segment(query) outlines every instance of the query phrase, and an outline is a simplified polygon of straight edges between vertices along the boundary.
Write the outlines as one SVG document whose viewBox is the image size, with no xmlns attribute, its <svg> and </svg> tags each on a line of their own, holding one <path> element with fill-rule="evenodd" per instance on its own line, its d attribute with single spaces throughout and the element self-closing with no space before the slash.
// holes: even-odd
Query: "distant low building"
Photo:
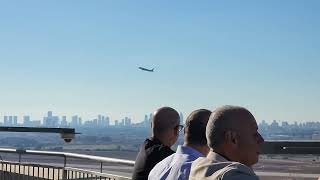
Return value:
<svg viewBox="0 0 320 180">
<path fill-rule="evenodd" d="M 312 136 L 312 140 L 320 140 L 320 132 L 315 132 Z"/>
</svg>

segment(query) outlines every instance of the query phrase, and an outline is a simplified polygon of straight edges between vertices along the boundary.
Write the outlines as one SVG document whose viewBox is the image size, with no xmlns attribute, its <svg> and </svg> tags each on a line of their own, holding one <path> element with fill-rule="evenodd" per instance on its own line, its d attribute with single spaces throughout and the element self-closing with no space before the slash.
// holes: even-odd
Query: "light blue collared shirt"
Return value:
<svg viewBox="0 0 320 180">
<path fill-rule="evenodd" d="M 204 155 L 196 150 L 192 148 L 187 146 L 183 146 L 179 145 L 176 152 L 161 161 L 153 168 L 149 174 L 148 179 L 149 180 L 177 180 L 175 179 L 182 180 L 187 180 L 189 176 L 192 162 L 198 158 L 200 157 L 204 157 Z"/>
</svg>

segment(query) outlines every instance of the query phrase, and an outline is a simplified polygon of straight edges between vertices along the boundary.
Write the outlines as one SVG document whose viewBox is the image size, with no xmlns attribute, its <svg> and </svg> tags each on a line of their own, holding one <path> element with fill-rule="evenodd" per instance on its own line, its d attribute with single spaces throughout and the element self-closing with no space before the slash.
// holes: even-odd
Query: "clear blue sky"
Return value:
<svg viewBox="0 0 320 180">
<path fill-rule="evenodd" d="M 128 116 L 137 121 L 142 120 L 144 115 L 163 105 L 172 106 L 186 115 L 198 108 L 213 109 L 222 104 L 232 104 L 244 106 L 251 110 L 259 121 L 263 120 L 312 121 L 319 120 L 320 80 L 320 1 L 314 0 L 304 1 L 300 0 L 230 1 L 172 1 L 168 0 L 154 1 L 124 1 L 77 0 L 63 1 L 47 1 L 39 0 L 17 1 L 12 0 L 0 2 L 0 115 L 29 114 L 34 119 L 41 119 L 48 109 L 59 115 L 81 115 L 84 119 L 93 118 L 98 114 L 107 114 L 113 119 L 119 119 Z M 155 74 L 139 71 L 137 66 L 155 67 Z"/>
</svg>

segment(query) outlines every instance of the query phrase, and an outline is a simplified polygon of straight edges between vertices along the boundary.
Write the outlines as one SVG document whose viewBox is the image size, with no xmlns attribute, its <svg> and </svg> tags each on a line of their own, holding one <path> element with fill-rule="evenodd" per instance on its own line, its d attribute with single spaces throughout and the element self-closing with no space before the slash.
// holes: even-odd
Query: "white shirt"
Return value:
<svg viewBox="0 0 320 180">
<path fill-rule="evenodd" d="M 204 155 L 196 150 L 190 147 L 186 146 L 181 146 L 179 145 L 177 150 L 176 153 L 175 153 L 159 162 L 151 171 L 148 177 L 148 180 L 166 180 L 164 179 L 173 180 L 187 180 L 189 176 L 191 167 L 191 163 L 195 160 L 200 157 L 204 157 Z"/>
</svg>

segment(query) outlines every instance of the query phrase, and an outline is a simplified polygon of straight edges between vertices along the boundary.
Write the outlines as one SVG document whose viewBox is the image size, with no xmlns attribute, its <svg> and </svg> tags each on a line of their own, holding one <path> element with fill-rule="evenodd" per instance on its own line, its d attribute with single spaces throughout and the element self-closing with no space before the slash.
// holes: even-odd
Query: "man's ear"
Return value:
<svg viewBox="0 0 320 180">
<path fill-rule="evenodd" d="M 225 141 L 232 144 L 237 145 L 238 143 L 238 137 L 236 132 L 229 130 L 225 133 Z"/>
<path fill-rule="evenodd" d="M 232 134 L 232 142 L 236 145 L 240 144 L 239 143 L 239 141 L 238 137 L 239 137 L 237 133 L 238 132 L 232 131 L 231 136 Z"/>
</svg>

